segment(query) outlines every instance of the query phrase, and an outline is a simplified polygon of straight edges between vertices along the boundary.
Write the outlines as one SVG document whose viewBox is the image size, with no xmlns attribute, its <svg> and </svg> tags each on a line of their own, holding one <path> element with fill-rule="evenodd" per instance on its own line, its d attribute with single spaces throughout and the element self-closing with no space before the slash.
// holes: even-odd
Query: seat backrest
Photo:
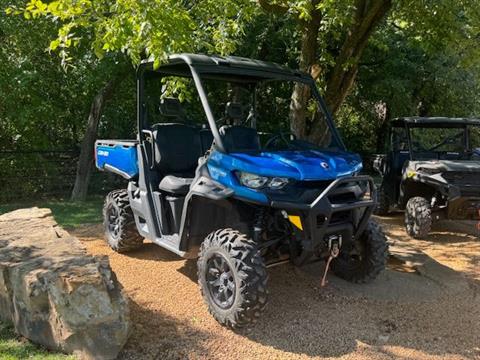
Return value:
<svg viewBox="0 0 480 360">
<path fill-rule="evenodd" d="M 245 120 L 244 115 L 243 107 L 240 103 L 228 102 L 225 109 L 225 118 L 226 124 L 232 125 L 236 125 L 240 124 Z"/>
<path fill-rule="evenodd" d="M 181 104 L 179 100 L 175 98 L 163 98 L 160 102 L 158 109 L 160 116 L 168 123 L 178 123 L 176 122 L 184 123 L 186 120 L 186 116 L 182 108 Z"/>
<path fill-rule="evenodd" d="M 222 126 L 219 131 L 222 138 L 225 149 L 229 152 L 260 151 L 260 144 L 259 137 L 256 130 L 252 128 L 241 126 Z"/>
<path fill-rule="evenodd" d="M 202 154 L 202 149 L 198 130 L 190 126 L 177 123 L 154 124 L 152 128 L 155 144 L 155 168 L 164 175 L 173 175 L 185 177 L 193 177 L 199 158 Z"/>
<path fill-rule="evenodd" d="M 199 132 L 202 150 L 202 153 L 205 154 L 211 147 L 214 139 L 211 130 L 207 129 L 201 129 Z"/>
</svg>

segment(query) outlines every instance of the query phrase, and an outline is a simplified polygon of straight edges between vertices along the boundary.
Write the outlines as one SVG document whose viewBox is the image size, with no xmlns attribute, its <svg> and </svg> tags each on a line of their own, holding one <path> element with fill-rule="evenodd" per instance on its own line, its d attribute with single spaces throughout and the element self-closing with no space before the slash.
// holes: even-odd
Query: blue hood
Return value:
<svg viewBox="0 0 480 360">
<path fill-rule="evenodd" d="M 265 152 L 252 154 L 244 153 L 238 153 L 224 154 L 217 152 L 212 153 L 209 162 L 209 169 L 215 168 L 219 170 L 233 170 L 244 171 L 264 176 L 275 177 L 285 177 L 297 180 L 329 180 L 344 176 L 348 176 L 361 170 L 362 164 L 360 155 L 346 152 L 332 151 L 305 150 L 303 151 L 287 151 Z"/>
</svg>

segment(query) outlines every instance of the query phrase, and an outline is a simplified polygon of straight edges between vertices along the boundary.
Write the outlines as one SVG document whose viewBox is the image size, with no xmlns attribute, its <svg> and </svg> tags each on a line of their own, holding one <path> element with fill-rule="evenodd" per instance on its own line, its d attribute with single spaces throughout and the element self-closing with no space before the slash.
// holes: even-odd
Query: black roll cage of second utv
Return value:
<svg viewBox="0 0 480 360">
<path fill-rule="evenodd" d="M 470 132 L 466 130 L 470 126 L 480 126 L 480 119 L 432 117 L 428 118 L 420 117 L 404 117 L 395 119 L 391 122 L 390 133 L 388 140 L 386 155 L 381 155 L 376 158 L 373 165 L 383 178 L 382 184 L 383 190 L 388 198 L 392 201 L 391 205 L 403 210 L 408 200 L 413 195 L 400 190 L 401 186 L 404 167 L 407 161 L 425 161 L 431 159 L 419 158 L 416 154 L 421 152 L 414 150 L 410 129 L 414 128 L 454 128 L 463 129 L 464 132 L 462 141 L 465 147 L 465 153 L 472 153 L 471 139 Z M 393 143 L 394 129 L 400 129 L 404 131 L 407 149 L 402 150 L 396 149 Z M 435 155 L 440 159 L 440 151 Z"/>
</svg>

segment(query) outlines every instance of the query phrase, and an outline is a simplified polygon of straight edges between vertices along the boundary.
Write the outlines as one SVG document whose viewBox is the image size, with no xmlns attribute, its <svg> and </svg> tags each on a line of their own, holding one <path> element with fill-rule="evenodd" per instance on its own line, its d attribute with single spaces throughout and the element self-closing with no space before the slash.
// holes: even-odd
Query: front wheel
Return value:
<svg viewBox="0 0 480 360">
<path fill-rule="evenodd" d="M 413 197 L 408 200 L 405 211 L 405 225 L 408 235 L 416 239 L 421 239 L 426 237 L 431 230 L 432 222 L 432 216 L 430 204 L 428 200 L 422 197 Z"/>
<path fill-rule="evenodd" d="M 346 247 L 341 249 L 339 256 L 332 261 L 332 271 L 339 277 L 351 282 L 360 283 L 367 283 L 375 279 L 385 268 L 388 255 L 388 248 L 387 239 L 381 227 L 374 221 L 370 220 L 365 230 L 357 241 Z"/>
<path fill-rule="evenodd" d="M 221 229 L 213 232 L 204 240 L 201 246 L 198 262 L 198 280 L 202 295 L 208 307 L 209 311 L 219 323 L 230 328 L 248 327 L 256 322 L 267 305 L 267 273 L 263 259 L 254 242 L 245 235 L 233 229 Z"/>
</svg>

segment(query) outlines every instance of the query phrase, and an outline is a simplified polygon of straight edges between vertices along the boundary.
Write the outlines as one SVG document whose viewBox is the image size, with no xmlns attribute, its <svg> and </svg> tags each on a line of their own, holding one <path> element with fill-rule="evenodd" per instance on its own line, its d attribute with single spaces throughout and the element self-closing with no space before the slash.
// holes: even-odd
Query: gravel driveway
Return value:
<svg viewBox="0 0 480 360">
<path fill-rule="evenodd" d="M 108 255 L 113 269 L 131 300 L 132 335 L 120 359 L 285 359 L 331 358 L 350 359 L 480 359 L 480 243 L 476 237 L 455 232 L 448 225 L 439 228 L 425 241 L 408 240 L 403 230 L 401 214 L 380 220 L 388 234 L 392 253 L 387 271 L 371 285 L 352 285 L 330 275 L 327 288 L 319 287 L 323 264 L 317 263 L 298 269 L 288 264 L 269 269 L 270 302 L 265 314 L 253 330 L 236 333 L 219 326 L 208 313 L 200 295 L 196 282 L 196 265 L 194 261 L 186 261 L 150 243 L 145 244 L 143 248 L 127 255 L 116 254 L 104 244 L 101 226 L 86 226 L 73 232 L 84 242 L 90 253 Z"/>
</svg>

